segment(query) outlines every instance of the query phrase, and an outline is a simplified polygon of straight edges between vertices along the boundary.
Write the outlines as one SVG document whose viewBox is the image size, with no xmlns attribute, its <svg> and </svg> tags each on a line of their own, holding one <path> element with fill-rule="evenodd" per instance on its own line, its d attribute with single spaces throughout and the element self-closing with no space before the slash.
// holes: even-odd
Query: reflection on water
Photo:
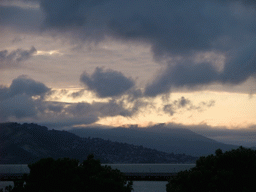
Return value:
<svg viewBox="0 0 256 192">
<path fill-rule="evenodd" d="M 133 184 L 134 192 L 166 192 L 166 187 L 167 181 L 134 181 Z"/>
</svg>

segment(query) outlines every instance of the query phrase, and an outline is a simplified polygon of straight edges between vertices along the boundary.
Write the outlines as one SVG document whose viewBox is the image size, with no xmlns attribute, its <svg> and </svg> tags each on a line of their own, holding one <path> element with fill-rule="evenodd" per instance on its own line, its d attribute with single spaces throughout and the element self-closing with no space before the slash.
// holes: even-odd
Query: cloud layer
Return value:
<svg viewBox="0 0 256 192">
<path fill-rule="evenodd" d="M 0 27 L 4 29 L 1 33 L 0 67 L 2 71 L 13 71 L 13 75 L 7 76 L 13 79 L 14 75 L 34 73 L 33 77 L 39 74 L 41 79 L 45 78 L 44 74 L 56 75 L 55 80 L 68 76 L 79 79 L 85 89 L 72 93 L 69 97 L 74 99 L 81 98 L 87 90 L 93 92 L 99 102 L 89 102 L 85 101 L 75 103 L 47 101 L 47 96 L 52 95 L 52 90 L 42 83 L 24 76 L 16 78 L 9 87 L 0 87 L 0 121 L 4 121 L 20 119 L 44 120 L 48 119 L 49 123 L 58 121 L 70 125 L 95 122 L 104 117 L 117 116 L 131 117 L 153 97 L 163 94 L 168 94 L 174 90 L 188 89 L 192 90 L 205 89 L 211 85 L 216 85 L 226 87 L 241 85 L 249 80 L 255 84 L 256 70 L 256 3 L 252 0 L 185 0 L 181 1 L 151 0 L 78 0 L 74 1 L 66 0 L 1 0 L 0 5 Z M 90 51 L 90 59 L 81 56 L 86 49 L 77 50 L 84 45 L 90 47 L 112 40 L 116 42 L 134 46 L 142 45 L 150 49 L 153 60 L 159 64 L 159 71 L 155 71 L 155 77 L 149 77 L 150 81 L 140 85 L 136 81 L 136 77 L 130 78 L 124 70 L 130 70 L 129 62 L 133 62 L 132 56 L 139 48 L 127 54 L 111 50 L 108 46 Z M 182 110 L 203 110 L 214 105 L 211 101 L 195 105 L 185 97 L 181 98 L 161 107 L 165 113 L 172 115 Z M 98 67 L 104 65 L 104 60 L 108 52 L 114 53 L 109 58 L 120 54 L 123 60 L 108 61 L 112 65 L 105 68 Z M 10 32 L 23 39 L 19 42 L 6 43 L 4 35 Z M 47 55 L 38 55 L 32 60 L 39 63 L 29 63 L 23 68 L 23 63 L 27 61 L 37 52 L 36 48 Z M 77 60 L 81 63 L 78 70 L 66 71 L 68 65 L 76 65 Z M 29 49 L 22 48 L 24 39 L 36 47 Z M 145 75 L 149 68 L 142 69 L 147 63 L 138 63 Z M 95 68 L 94 73 L 80 72 L 90 70 L 86 68 Z M 93 55 L 101 58 L 96 62 L 92 61 Z M 135 75 L 139 79 L 142 73 L 138 70 Z M 57 55 L 51 54 L 51 50 L 61 53 Z M 35 40 L 29 40 L 32 35 Z M 127 65 L 122 71 L 122 65 Z M 101 57 L 102 49 L 105 54 Z M 65 84 L 61 80 L 59 84 Z M 130 58 L 125 58 L 128 54 Z M 222 58 L 220 62 L 217 58 Z"/>
<path fill-rule="evenodd" d="M 21 76 L 15 79 L 14 79 L 10 87 L 0 87 L 0 121 L 6 121 L 10 118 L 17 118 L 17 119 L 29 117 L 36 117 L 37 113 L 37 110 L 36 101 L 31 98 L 33 97 L 37 97 L 38 101 L 39 101 L 51 90 L 43 84 L 27 77 L 25 76 Z"/>
<path fill-rule="evenodd" d="M 211 63 L 195 63 L 194 61 L 188 60 L 182 62 L 175 65 L 170 64 L 166 66 L 166 70 L 158 75 L 158 76 L 154 81 L 147 85 L 145 90 L 145 94 L 149 96 L 155 96 L 159 94 L 166 93 L 170 92 L 172 87 L 183 87 L 185 86 L 191 88 L 198 86 L 207 85 L 215 83 L 226 84 L 231 84 L 235 85 L 243 83 L 251 77 L 256 77 L 256 40 L 253 40 L 251 43 L 237 50 L 230 53 L 231 57 L 229 61 L 225 63 L 223 70 L 219 72 Z"/>
<path fill-rule="evenodd" d="M 10 52 L 8 50 L 4 50 L 0 51 L 0 69 L 3 68 L 10 68 L 14 66 L 17 66 L 18 63 L 24 61 L 28 60 L 31 56 L 37 52 L 37 51 L 33 45 L 31 48 L 32 49 L 27 50 L 19 49 L 14 50 Z"/>
<path fill-rule="evenodd" d="M 109 70 L 104 71 L 102 68 L 96 68 L 93 74 L 91 75 L 90 75 L 85 72 L 81 75 L 80 80 L 81 82 L 87 86 L 89 90 L 93 91 L 100 97 L 105 97 L 118 96 L 124 93 L 135 85 L 134 81 L 126 77 L 120 72 Z"/>
<path fill-rule="evenodd" d="M 215 101 L 213 100 L 206 102 L 201 102 L 197 105 L 194 105 L 191 100 L 184 98 L 186 97 L 181 97 L 180 99 L 172 101 L 172 103 L 168 104 L 163 106 L 163 111 L 168 114 L 172 116 L 176 113 L 181 111 L 182 110 L 186 110 L 190 111 L 195 110 L 201 112 L 205 110 L 207 108 L 213 107 L 215 103 Z"/>
<path fill-rule="evenodd" d="M 250 77 L 255 77 L 256 17 L 256 5 L 255 1 L 242 0 L 230 1 L 208 0 L 204 1 L 200 0 L 192 1 L 187 0 L 183 1 L 169 1 L 161 0 L 157 1 L 149 0 L 132 1 L 118 0 L 98 0 L 94 1 L 84 0 L 73 1 L 65 0 L 35 0 L 27 1 L 13 0 L 13 2 L 34 3 L 38 3 L 39 6 L 32 11 L 23 6 L 1 6 L 2 12 L 2 25 L 13 25 L 21 28 L 13 18 L 21 18 L 27 22 L 29 26 L 46 31 L 51 31 L 62 34 L 62 32 L 70 32 L 73 37 L 82 39 L 83 41 L 96 42 L 102 40 L 106 37 L 110 37 L 118 40 L 140 42 L 150 45 L 155 58 L 159 61 L 164 60 L 168 61 L 165 66 L 166 70 L 158 74 L 156 78 L 151 81 L 145 89 L 146 96 L 155 96 L 159 94 L 170 92 L 172 87 L 180 87 L 184 86 L 191 87 L 215 83 L 224 84 L 239 84 L 244 82 Z M 104 71 L 98 67 L 95 72 L 90 76 L 85 73 L 81 76 L 81 81 L 85 84 L 100 97 L 106 97 L 119 95 L 133 86 L 135 82 L 114 71 Z M 198 54 L 198 52 L 216 52 L 225 54 L 226 61 L 223 71 L 219 72 L 209 63 L 205 62 L 203 63 L 190 60 L 191 56 Z M 6 50 L 1 52 L 1 58 L 5 60 L 16 53 L 16 61 L 27 59 L 21 50 L 8 54 Z M 39 18 L 33 17 L 34 12 L 44 15 Z M 27 58 L 34 50 L 31 49 L 27 54 Z M 113 82 L 120 79 L 121 83 Z M 181 60 L 174 60 L 181 57 L 184 58 Z M 36 26 L 34 19 L 38 21 Z M 24 13 L 28 15 L 23 18 Z"/>
<path fill-rule="evenodd" d="M 29 121 L 39 122 L 54 125 L 71 126 L 81 124 L 90 124 L 95 122 L 99 120 L 99 118 L 106 117 L 120 116 L 129 117 L 136 113 L 138 109 L 134 106 L 129 108 L 125 107 L 125 105 L 122 100 L 109 99 L 109 101 L 101 102 L 94 102 L 90 103 L 86 102 L 69 103 L 65 102 L 60 102 L 48 101 L 46 98 L 55 92 L 53 91 L 42 83 L 34 80 L 26 76 L 20 76 L 12 81 L 11 85 L 8 87 L 0 87 L 0 122 L 21 120 L 24 121 L 28 120 Z"/>
</svg>

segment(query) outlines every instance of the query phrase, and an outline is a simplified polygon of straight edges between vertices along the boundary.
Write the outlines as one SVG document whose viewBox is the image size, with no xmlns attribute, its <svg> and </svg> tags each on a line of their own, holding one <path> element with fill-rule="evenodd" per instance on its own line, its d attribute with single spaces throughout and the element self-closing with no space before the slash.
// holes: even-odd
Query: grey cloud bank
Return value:
<svg viewBox="0 0 256 192">
<path fill-rule="evenodd" d="M 13 97 L 17 95 L 22 95 L 22 94 L 30 96 L 41 96 L 43 97 L 49 90 L 50 92 L 50 88 L 46 87 L 43 83 L 38 82 L 31 79 L 26 76 L 21 76 L 13 80 L 11 85 L 9 88 L 5 87 L 2 87 L 1 90 L 0 95 L 0 99 L 4 99 Z"/>
<path fill-rule="evenodd" d="M 151 0 L 129 1 L 106 0 L 94 1 L 83 0 L 75 1 L 62 1 L 58 0 L 52 1 L 46 0 L 42 0 L 40 5 L 46 16 L 44 22 L 50 27 L 68 30 L 70 26 L 77 26 L 80 32 L 84 33 L 85 38 L 94 38 L 94 34 L 98 34 L 102 36 L 109 35 L 127 40 L 144 41 L 150 43 L 155 54 L 179 54 L 191 52 L 191 51 L 219 49 L 226 50 L 230 48 L 236 43 L 242 40 L 246 40 L 246 36 L 255 32 L 255 28 L 250 24 L 255 21 L 254 13 L 245 11 L 255 4 L 245 6 L 237 1 L 226 1 L 225 5 L 223 2 L 213 0 L 203 1 L 199 0 L 195 1 L 167 1 L 163 0 L 155 1 Z M 228 39 L 228 43 L 221 41 L 223 38 Z"/>
<path fill-rule="evenodd" d="M 0 26 L 3 27 L 8 27 L 12 28 L 21 32 L 36 33 L 40 32 L 42 29 L 41 24 L 43 20 L 43 16 L 41 11 L 39 8 L 35 8 L 18 6 L 14 4 L 11 4 L 11 2 L 22 2 L 19 0 L 8 1 L 4 0 L 0 2 Z M 7 1 L 7 5 L 5 4 Z"/>
<path fill-rule="evenodd" d="M 25 61 L 32 57 L 37 51 L 35 47 L 33 46 L 32 45 L 31 49 L 27 50 L 19 49 L 14 50 L 10 52 L 8 50 L 4 50 L 0 51 L 0 69 L 3 68 L 10 68 L 14 66 L 17 66 L 17 62 L 18 63 L 22 61 Z"/>
<path fill-rule="evenodd" d="M 134 81 L 126 77 L 120 72 L 109 70 L 104 71 L 102 68 L 96 68 L 93 74 L 89 75 L 85 72 L 81 75 L 80 80 L 83 83 L 88 87 L 88 89 L 93 91 L 100 97 L 105 97 L 118 96 L 124 93 L 128 90 L 134 86 Z"/>
<path fill-rule="evenodd" d="M 15 79 L 14 79 L 10 87 L 9 88 L 5 87 L 0 87 L 0 120 L 1 122 L 6 121 L 10 118 L 14 117 L 18 119 L 22 118 L 31 117 L 36 117 L 37 113 L 36 101 L 32 100 L 32 96 L 38 96 L 40 101 L 43 97 L 44 97 L 46 93 L 50 91 L 50 89 L 43 84 L 39 82 L 37 82 L 25 76 L 21 76 Z"/>
<path fill-rule="evenodd" d="M 192 88 L 198 86 L 207 85 L 215 83 L 227 84 L 231 84 L 235 85 L 243 83 L 251 77 L 256 77 L 256 41 L 254 38 L 250 44 L 240 48 L 239 52 L 237 50 L 230 54 L 232 56 L 229 61 L 224 64 L 224 69 L 220 72 L 214 67 L 209 63 L 201 63 L 199 64 L 189 60 L 184 63 L 180 63 L 176 65 L 167 65 L 166 70 L 162 73 L 150 84 L 148 84 L 145 90 L 145 94 L 149 96 L 156 96 L 157 94 L 166 93 L 170 92 L 172 87 L 181 87 L 186 86 Z"/>
<path fill-rule="evenodd" d="M 26 74 L 33 73 L 36 69 L 38 74 L 50 66 L 57 70 L 48 69 L 42 73 L 42 80 L 45 72 L 56 76 L 55 81 L 61 76 L 67 76 L 72 73 L 73 77 L 77 78 L 87 90 L 92 92 L 101 99 L 109 99 L 105 102 L 81 103 L 50 102 L 44 99 L 51 94 L 51 89 L 42 83 L 33 80 L 23 76 L 14 79 L 10 87 L 0 87 L 0 121 L 4 121 L 21 119 L 51 123 L 58 122 L 62 125 L 88 124 L 97 122 L 100 118 L 118 116 L 131 117 L 147 103 L 142 101 L 163 94 L 169 94 L 173 89 L 178 90 L 183 88 L 191 90 L 205 89 L 211 85 L 224 85 L 223 87 L 242 85 L 250 79 L 252 83 L 248 86 L 255 85 L 256 63 L 256 1 L 242 0 L 229 1 L 209 0 L 182 1 L 150 0 L 78 0 L 74 1 L 68 0 L 11 0 L 9 4 L 3 4 L 8 0 L 2 0 L 0 4 L 0 27 L 7 31 L 15 31 L 15 34 L 26 34 L 28 39 L 30 34 L 42 38 L 35 42 L 45 41 L 44 37 L 51 36 L 53 40 L 61 39 L 57 46 L 30 44 L 35 46 L 30 49 L 24 49 L 14 42 L 7 47 L 0 50 L 0 69 L 8 72 L 15 68 L 14 72 L 18 73 L 17 68 L 22 68 L 24 62 L 29 60 L 37 63 L 28 62 Z M 65 65 L 74 65 L 83 57 L 70 56 L 77 50 L 69 48 L 61 50 L 58 56 L 50 53 L 66 43 L 73 44 L 84 44 L 95 44 L 108 39 L 133 45 L 142 44 L 150 48 L 154 61 L 159 63 L 162 72 L 156 72 L 156 76 L 151 78 L 145 87 L 137 87 L 136 77 L 132 79 L 126 76 L 124 72 L 120 72 L 115 69 L 118 59 L 105 68 L 94 66 L 90 65 L 90 69 L 97 68 L 91 73 L 84 72 L 81 76 L 81 71 L 90 71 L 87 58 L 83 58 L 85 63 L 83 70 L 65 71 Z M 162 106 L 161 110 L 170 115 L 177 113 L 181 110 L 203 110 L 214 105 L 214 100 L 195 105 L 185 97 Z M 191 59 L 200 53 L 212 53 L 225 57 L 225 61 L 221 69 L 217 69 L 210 59 L 201 61 Z M 85 90 L 77 91 L 68 96 L 75 99 L 83 97 Z M 36 52 L 36 48 L 41 51 L 49 51 L 49 55 L 40 55 L 33 57 Z M 68 58 L 66 63 L 60 63 L 57 57 L 62 57 L 62 61 Z M 125 102 L 133 105 L 128 109 Z M 130 66 L 125 66 L 124 70 L 128 70 Z M 32 4 L 38 6 L 23 6 Z M 138 78 L 142 74 L 138 71 Z M 133 58 L 128 58 L 131 63 Z M 81 49 L 80 54 L 85 51 Z M 147 66 L 146 62 L 141 64 Z M 96 55 L 100 57 L 100 53 Z M 36 65 L 40 65 L 39 69 Z"/>
<path fill-rule="evenodd" d="M 69 31 L 75 36 L 85 41 L 91 41 L 98 42 L 108 36 L 124 41 L 129 41 L 142 42 L 150 45 L 155 58 L 159 60 L 178 57 L 182 56 L 187 61 L 170 62 L 165 66 L 166 70 L 158 75 L 145 89 L 145 95 L 150 96 L 155 96 L 159 94 L 170 92 L 172 87 L 180 87 L 184 86 L 193 87 L 215 83 L 226 84 L 240 84 L 246 81 L 250 77 L 255 77 L 255 63 L 256 15 L 255 2 L 251 1 L 239 0 L 235 1 L 201 0 L 191 1 L 187 0 L 183 1 L 169 1 L 161 0 L 157 1 L 149 0 L 132 1 L 116 0 L 98 0 L 94 1 L 84 0 L 71 1 L 67 0 L 39 0 L 27 2 L 38 2 L 40 9 L 34 11 L 44 15 L 39 18 L 28 16 L 24 19 L 30 27 L 39 28 L 31 21 L 37 19 L 42 31 L 55 31 L 56 34 Z M 107 97 L 121 94 L 126 90 L 133 86 L 134 82 L 128 79 L 126 79 L 116 72 L 104 72 L 98 67 L 91 77 L 85 73 L 81 76 L 81 80 L 90 89 L 97 93 L 98 97 Z M 224 69 L 220 74 L 210 63 L 196 63 L 189 60 L 189 57 L 199 52 L 206 52 L 215 51 L 225 53 L 227 60 L 225 64 Z M 18 25 L 14 18 L 19 17 L 23 12 L 30 13 L 32 10 L 16 6 L 2 6 L 2 25 Z M 115 76 L 112 80 L 120 78 L 124 82 L 122 90 L 119 84 L 116 85 L 117 89 L 109 88 L 113 92 L 108 92 L 106 86 L 112 86 L 113 81 L 109 79 L 101 81 L 96 75 L 105 75 L 108 73 Z M 99 83 L 106 83 L 101 88 Z M 20 11 L 14 11 L 15 8 Z M 2 55 L 7 53 L 1 52 Z"/>
<path fill-rule="evenodd" d="M 118 101 L 114 99 L 112 99 L 106 102 L 97 102 L 89 103 L 85 102 L 71 103 L 47 101 L 48 96 L 54 93 L 53 91 L 42 83 L 34 80 L 26 76 L 20 76 L 12 81 L 11 85 L 8 87 L 0 87 L 0 122 L 13 121 L 31 121 L 45 124 L 54 126 L 72 126 L 82 124 L 89 124 L 94 123 L 99 120 L 100 117 L 122 116 L 127 117 L 131 116 L 138 111 L 136 106 L 127 109 L 122 101 Z"/>
<path fill-rule="evenodd" d="M 215 101 L 213 100 L 206 102 L 201 102 L 197 105 L 194 105 L 191 100 L 187 99 L 186 98 L 182 96 L 180 99 L 172 101 L 172 103 L 168 104 L 163 106 L 163 111 L 168 114 L 172 116 L 173 115 L 178 112 L 179 112 L 183 109 L 184 110 L 190 110 L 188 111 L 195 110 L 201 112 L 205 110 L 207 108 L 213 107 L 215 103 Z"/>
</svg>

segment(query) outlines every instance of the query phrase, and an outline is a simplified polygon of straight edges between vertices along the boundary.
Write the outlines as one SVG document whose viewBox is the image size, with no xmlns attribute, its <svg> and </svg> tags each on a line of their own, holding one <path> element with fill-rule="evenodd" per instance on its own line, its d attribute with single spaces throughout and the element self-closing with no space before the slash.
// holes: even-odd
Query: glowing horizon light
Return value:
<svg viewBox="0 0 256 192">
<path fill-rule="evenodd" d="M 99 124 L 113 126 L 122 126 L 128 124 L 136 124 L 141 127 L 160 123 L 171 123 L 187 125 L 192 125 L 205 124 L 209 126 L 218 127 L 226 127 L 230 129 L 237 128 L 247 128 L 255 124 L 256 124 L 256 114 L 253 112 L 256 107 L 256 98 L 249 98 L 248 94 L 227 93 L 223 92 L 208 92 L 184 93 L 172 93 L 171 97 L 175 100 L 183 96 L 189 99 L 196 104 L 203 100 L 203 101 L 212 99 L 216 98 L 216 102 L 214 106 L 203 110 L 202 112 L 198 111 L 192 111 L 184 109 L 178 110 L 173 115 L 169 115 L 159 110 L 145 110 L 133 117 L 124 117 L 120 116 L 116 117 L 109 117 L 101 118 L 97 123 Z M 161 105 L 159 97 L 158 104 L 159 109 Z"/>
<path fill-rule="evenodd" d="M 150 101 L 154 103 L 155 107 L 146 106 L 131 116 L 126 117 L 120 115 L 112 117 L 100 117 L 96 124 L 108 126 L 124 126 L 128 124 L 136 124 L 141 127 L 161 123 L 172 123 L 188 125 L 204 124 L 215 127 L 223 126 L 229 128 L 246 128 L 256 124 L 256 114 L 253 112 L 256 107 L 256 99 L 252 96 L 242 93 L 215 92 L 213 91 L 197 91 L 199 92 L 181 93 L 171 93 L 169 101 L 163 101 L 161 96 L 159 96 Z M 74 103 L 85 102 L 90 104 L 100 102 L 108 102 L 108 98 L 99 98 L 91 92 L 82 88 L 68 88 L 64 89 L 56 89 L 52 95 L 46 98 L 47 101 L 54 101 L 62 103 Z M 182 97 L 190 101 L 194 107 L 194 109 L 189 106 L 182 108 L 178 108 L 173 115 L 164 112 L 162 109 L 165 104 L 176 102 Z M 213 105 L 198 110 L 198 106 L 203 102 L 208 103 L 213 100 L 215 101 Z M 70 97 L 74 93 L 79 93 L 80 91 L 84 91 L 79 97 Z M 126 106 L 128 110 L 132 103 L 127 102 Z M 146 102 L 148 99 L 142 99 Z M 76 125 L 82 127 L 84 125 Z"/>
<path fill-rule="evenodd" d="M 63 53 L 62 53 L 58 50 L 43 51 L 41 51 L 37 50 L 37 53 L 34 55 L 63 55 Z"/>
</svg>

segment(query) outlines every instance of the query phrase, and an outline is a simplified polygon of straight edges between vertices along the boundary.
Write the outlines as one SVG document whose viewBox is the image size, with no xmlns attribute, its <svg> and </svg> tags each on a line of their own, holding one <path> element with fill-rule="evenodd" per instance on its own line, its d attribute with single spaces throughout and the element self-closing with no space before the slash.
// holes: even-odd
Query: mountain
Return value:
<svg viewBox="0 0 256 192">
<path fill-rule="evenodd" d="M 139 128 L 136 126 L 131 126 L 127 128 L 117 127 L 119 128 L 103 129 L 98 127 L 90 128 L 86 128 L 72 129 L 67 131 L 83 137 L 95 137 L 104 139 L 108 139 L 115 142 L 123 142 L 136 145 L 141 145 L 145 147 L 169 153 L 178 153 L 190 155 L 195 156 L 205 156 L 214 153 L 216 149 L 221 148 L 224 152 L 231 149 L 235 149 L 239 146 L 224 144 L 216 141 L 203 136 L 192 131 L 184 128 L 169 128 L 163 124 L 156 125 L 144 128 Z"/>
<path fill-rule="evenodd" d="M 0 164 L 25 164 L 34 162 L 42 158 L 50 157 L 57 158 L 61 158 L 66 157 L 78 159 L 81 161 L 85 160 L 88 155 L 93 153 L 96 158 L 100 159 L 102 163 L 195 163 L 197 158 L 183 154 L 172 154 L 130 144 L 106 140 L 99 138 L 82 138 L 72 133 L 66 131 L 50 130 L 46 127 L 35 124 L 1 123 L 0 126 Z"/>
</svg>

